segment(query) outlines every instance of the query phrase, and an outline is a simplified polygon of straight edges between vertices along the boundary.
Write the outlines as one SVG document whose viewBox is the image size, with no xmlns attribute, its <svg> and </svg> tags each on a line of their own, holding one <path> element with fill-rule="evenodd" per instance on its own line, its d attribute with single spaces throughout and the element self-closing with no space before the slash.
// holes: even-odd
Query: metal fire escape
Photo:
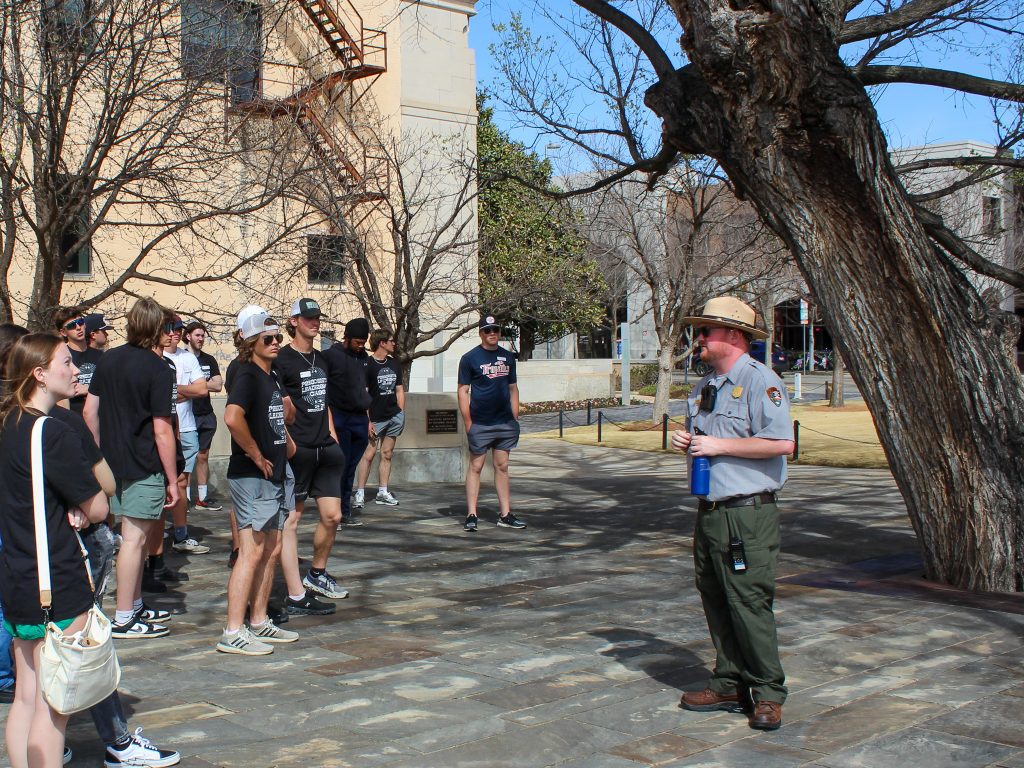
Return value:
<svg viewBox="0 0 1024 768">
<path fill-rule="evenodd" d="M 307 141 L 318 160 L 340 184 L 345 199 L 352 204 L 381 200 L 386 196 L 388 184 L 388 163 L 382 148 L 374 146 L 361 137 L 349 120 L 352 109 L 365 94 L 373 80 L 387 71 L 386 32 L 364 27 L 362 17 L 349 0 L 342 0 L 345 7 L 344 18 L 328 0 L 296 0 L 330 50 L 332 67 L 328 74 L 317 76 L 284 98 L 263 98 L 262 87 L 255 88 L 247 101 L 233 101 L 230 112 L 247 116 L 292 119 Z M 354 84 L 361 81 L 366 85 L 361 93 L 356 93 Z M 341 97 L 348 97 L 347 109 L 338 108 Z"/>
</svg>

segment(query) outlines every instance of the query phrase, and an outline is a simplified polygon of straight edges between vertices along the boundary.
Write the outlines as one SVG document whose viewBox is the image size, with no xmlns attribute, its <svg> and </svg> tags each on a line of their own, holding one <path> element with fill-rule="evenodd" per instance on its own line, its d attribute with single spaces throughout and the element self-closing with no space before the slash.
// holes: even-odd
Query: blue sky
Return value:
<svg viewBox="0 0 1024 768">
<path fill-rule="evenodd" d="M 874 103 L 892 148 L 968 139 L 992 143 L 996 142 L 997 134 L 990 105 L 987 99 L 966 96 L 942 89 L 923 86 L 899 84 L 888 86 L 878 94 Z M 496 81 L 488 46 L 496 41 L 493 24 L 507 20 L 511 12 L 524 5 L 516 0 L 480 0 L 477 5 L 478 14 L 470 23 L 470 44 L 476 51 L 479 86 L 498 91 L 502 85 Z M 942 51 L 924 52 L 926 65 L 965 71 L 982 76 L 990 76 L 983 58 L 945 47 Z M 529 145 L 535 142 L 527 133 L 513 131 L 514 137 Z M 507 117 L 498 112 L 497 119 L 507 130 L 510 126 Z M 562 4 L 569 0 L 550 0 Z"/>
</svg>

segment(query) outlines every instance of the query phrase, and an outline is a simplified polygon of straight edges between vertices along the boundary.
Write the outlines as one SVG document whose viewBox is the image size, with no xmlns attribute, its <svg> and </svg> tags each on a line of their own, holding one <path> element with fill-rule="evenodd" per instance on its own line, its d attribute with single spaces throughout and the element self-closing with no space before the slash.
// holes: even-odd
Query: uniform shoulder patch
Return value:
<svg viewBox="0 0 1024 768">
<path fill-rule="evenodd" d="M 776 407 L 781 407 L 782 401 L 782 393 L 777 387 L 771 386 L 766 391 L 767 396 Z"/>
</svg>

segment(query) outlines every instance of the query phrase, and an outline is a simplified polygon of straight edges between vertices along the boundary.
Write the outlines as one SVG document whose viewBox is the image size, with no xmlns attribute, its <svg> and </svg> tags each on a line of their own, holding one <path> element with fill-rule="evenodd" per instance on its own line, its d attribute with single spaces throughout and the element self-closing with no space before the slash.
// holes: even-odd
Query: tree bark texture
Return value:
<svg viewBox="0 0 1024 768">
<path fill-rule="evenodd" d="M 672 384 L 675 354 L 674 343 L 671 339 L 659 339 L 660 347 L 658 359 L 658 374 L 652 418 L 654 423 L 661 423 L 663 416 L 668 410 Z"/>
<path fill-rule="evenodd" d="M 656 84 L 647 94 L 647 104 L 663 119 L 665 140 L 679 151 L 715 156 L 736 186 L 793 252 L 876 422 L 888 459 L 922 547 L 928 577 L 968 589 L 1024 591 L 1024 381 L 1006 350 L 1005 337 L 1016 330 L 1005 315 L 989 311 L 964 273 L 929 241 L 890 162 L 886 142 L 864 88 L 843 64 L 817 5 L 809 0 L 734 3 L 727 0 L 668 0 L 685 31 L 681 42 L 692 63 Z"/>
<path fill-rule="evenodd" d="M 844 390 L 845 370 L 845 364 L 842 355 L 833 351 L 833 371 L 831 393 L 829 406 L 833 408 L 840 408 L 845 406 L 845 394 Z"/>
</svg>

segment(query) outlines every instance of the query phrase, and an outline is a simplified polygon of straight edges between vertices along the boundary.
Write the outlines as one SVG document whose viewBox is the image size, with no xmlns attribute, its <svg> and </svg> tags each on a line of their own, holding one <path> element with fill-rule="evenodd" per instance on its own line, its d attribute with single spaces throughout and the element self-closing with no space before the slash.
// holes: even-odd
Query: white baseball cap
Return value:
<svg viewBox="0 0 1024 768">
<path fill-rule="evenodd" d="M 245 341 L 266 332 L 279 330 L 278 324 L 270 318 L 266 310 L 256 305 L 250 305 L 243 308 L 239 313 L 237 321 L 237 327 Z"/>
</svg>

